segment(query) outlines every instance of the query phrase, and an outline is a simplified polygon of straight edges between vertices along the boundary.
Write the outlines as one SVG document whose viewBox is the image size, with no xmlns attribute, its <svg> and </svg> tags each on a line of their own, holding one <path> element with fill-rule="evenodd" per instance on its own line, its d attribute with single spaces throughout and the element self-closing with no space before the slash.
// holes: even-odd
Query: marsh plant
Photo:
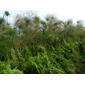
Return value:
<svg viewBox="0 0 85 85">
<path fill-rule="evenodd" d="M 7 18 L 7 20 L 3 17 L 0 18 L 0 73 L 3 74 L 44 74 L 70 74 L 81 73 L 85 73 L 85 28 L 80 22 L 75 25 L 72 21 L 73 20 L 64 21 L 66 22 L 57 19 L 56 17 L 51 15 L 47 16 L 46 17 L 44 20 L 40 18 L 40 17 L 36 15 L 32 16 L 19 16 L 15 19 L 15 23 L 14 26 L 11 26 L 8 22 L 8 16 L 11 14 L 7 11 L 4 12 L 6 13 L 4 13 Z"/>
</svg>

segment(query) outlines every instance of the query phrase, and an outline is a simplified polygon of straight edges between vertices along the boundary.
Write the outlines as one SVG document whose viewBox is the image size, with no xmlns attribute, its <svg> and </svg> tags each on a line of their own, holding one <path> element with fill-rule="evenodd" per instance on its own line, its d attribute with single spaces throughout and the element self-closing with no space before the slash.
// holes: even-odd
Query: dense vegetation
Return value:
<svg viewBox="0 0 85 85">
<path fill-rule="evenodd" d="M 55 16 L 49 15 L 44 18 L 46 19 L 42 19 L 36 15 L 34 15 L 28 16 L 30 15 L 22 16 L 18 16 L 16 17 L 14 26 L 11 26 L 5 18 L 6 16 L 8 20 L 8 18 L 10 14 L 8 11 L 6 11 L 3 18 L 2 16 L 0 19 L 0 73 L 3 74 L 16 74 L 20 73 L 29 74 L 40 74 L 38 73 L 44 74 L 42 73 L 49 74 L 68 74 L 81 73 L 85 73 L 85 29 L 81 22 L 79 20 L 76 25 L 71 21 L 73 20 L 64 21 L 58 20 Z"/>
</svg>

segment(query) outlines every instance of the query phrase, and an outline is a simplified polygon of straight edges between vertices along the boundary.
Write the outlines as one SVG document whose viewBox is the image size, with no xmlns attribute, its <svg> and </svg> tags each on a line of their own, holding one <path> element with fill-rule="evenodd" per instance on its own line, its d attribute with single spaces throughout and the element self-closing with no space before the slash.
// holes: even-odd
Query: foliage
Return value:
<svg viewBox="0 0 85 85">
<path fill-rule="evenodd" d="M 17 69 L 11 69 L 11 66 L 6 62 L 0 62 L 0 74 L 22 74 L 23 72 Z"/>
<path fill-rule="evenodd" d="M 20 16 L 16 19 L 14 27 L 13 27 L 6 23 L 5 19 L 4 18 L 0 18 L 0 74 L 17 74 L 21 73 L 28 74 L 63 74 L 67 73 L 68 74 L 81 73 L 85 73 L 85 27 L 79 22 L 77 22 L 77 25 L 74 25 L 72 21 L 73 20 L 69 20 L 64 22 L 51 15 L 47 16 L 44 20 L 39 17 L 35 15 L 36 16 L 29 16 L 31 17 L 25 16 Z M 9 12 L 5 12 L 5 16 L 9 16 Z"/>
</svg>

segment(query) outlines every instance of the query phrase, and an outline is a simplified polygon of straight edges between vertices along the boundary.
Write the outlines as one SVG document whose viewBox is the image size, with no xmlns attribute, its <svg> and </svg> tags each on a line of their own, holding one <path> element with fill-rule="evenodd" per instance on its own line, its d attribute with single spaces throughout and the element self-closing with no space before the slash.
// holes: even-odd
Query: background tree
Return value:
<svg viewBox="0 0 85 85">
<path fill-rule="evenodd" d="M 4 14 L 7 18 L 7 25 L 8 23 L 8 16 L 11 14 L 7 11 L 5 11 Z"/>
</svg>

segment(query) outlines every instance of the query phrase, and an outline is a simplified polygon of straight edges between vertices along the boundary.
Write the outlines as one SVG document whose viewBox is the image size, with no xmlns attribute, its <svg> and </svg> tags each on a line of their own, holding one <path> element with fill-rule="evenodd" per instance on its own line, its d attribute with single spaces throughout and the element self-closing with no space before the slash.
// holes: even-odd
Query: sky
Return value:
<svg viewBox="0 0 85 85">
<path fill-rule="evenodd" d="M 0 7 L 2 11 L 0 11 L 0 16 L 3 10 L 8 10 L 10 12 L 11 16 L 9 17 L 9 21 L 12 22 L 14 17 L 17 15 L 15 14 L 21 14 L 25 11 L 29 11 L 32 10 L 36 12 L 39 16 L 43 17 L 48 14 L 52 14 L 57 16 L 58 18 L 58 19 L 62 20 L 66 20 L 71 19 L 75 22 L 79 20 L 83 20 L 81 21 L 85 22 L 85 10 L 84 12 L 85 4 L 85 0 L 6 0 L 8 1 L 4 0 L 2 2 L 1 0 Z M 5 6 L 2 5 L 5 4 Z"/>
</svg>

